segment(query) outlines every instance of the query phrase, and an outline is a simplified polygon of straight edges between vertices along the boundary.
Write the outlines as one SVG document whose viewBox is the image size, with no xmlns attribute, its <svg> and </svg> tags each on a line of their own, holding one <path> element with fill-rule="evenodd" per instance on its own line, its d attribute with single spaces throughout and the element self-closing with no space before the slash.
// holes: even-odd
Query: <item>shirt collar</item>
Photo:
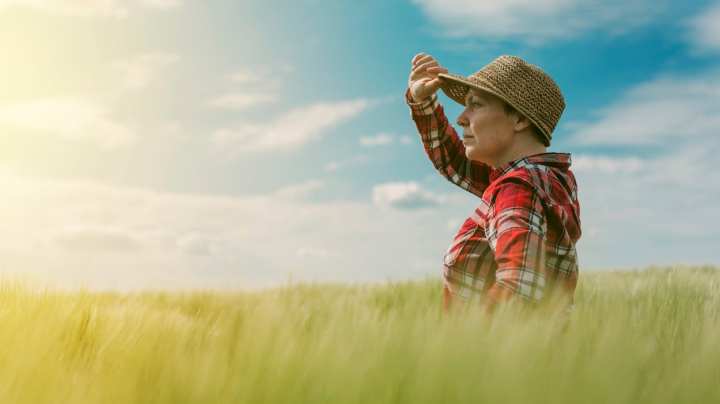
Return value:
<svg viewBox="0 0 720 404">
<path fill-rule="evenodd" d="M 511 171 L 532 165 L 542 165 L 559 168 L 565 170 L 569 168 L 572 162 L 571 159 L 571 155 L 567 153 L 542 153 L 521 158 L 494 169 L 489 173 L 490 181 L 493 182 L 498 178 Z"/>
</svg>

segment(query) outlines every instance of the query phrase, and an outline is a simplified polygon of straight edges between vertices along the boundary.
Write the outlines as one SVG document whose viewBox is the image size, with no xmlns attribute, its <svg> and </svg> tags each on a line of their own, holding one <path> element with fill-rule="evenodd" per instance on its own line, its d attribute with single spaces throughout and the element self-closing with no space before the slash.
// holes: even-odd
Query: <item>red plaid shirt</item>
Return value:
<svg viewBox="0 0 720 404">
<path fill-rule="evenodd" d="M 455 306 L 461 307 L 468 301 L 477 302 L 491 308 L 500 302 L 515 296 L 536 303 L 558 291 L 571 301 L 578 280 L 578 265 L 575 245 L 581 234 L 575 176 L 569 169 L 572 160 L 569 154 L 547 153 L 525 157 L 495 169 L 483 163 L 467 159 L 464 145 L 445 116 L 443 108 L 435 95 L 421 103 L 414 103 L 408 90 L 406 98 L 428 156 L 438 171 L 451 182 L 481 198 L 479 206 L 465 222 L 444 257 L 444 293 L 446 309 Z"/>
</svg>

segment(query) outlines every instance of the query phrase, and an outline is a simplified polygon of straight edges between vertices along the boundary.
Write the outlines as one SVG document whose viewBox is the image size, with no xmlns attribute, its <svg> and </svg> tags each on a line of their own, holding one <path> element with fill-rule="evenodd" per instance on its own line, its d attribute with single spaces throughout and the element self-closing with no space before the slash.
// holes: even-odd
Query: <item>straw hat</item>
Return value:
<svg viewBox="0 0 720 404">
<path fill-rule="evenodd" d="M 556 126 L 565 107 L 564 98 L 559 87 L 551 77 L 541 69 L 515 56 L 503 55 L 467 78 L 460 76 L 448 74 L 438 74 L 444 81 L 441 88 L 447 96 L 464 106 L 468 89 L 473 88 L 488 92 L 502 99 L 528 118 L 545 136 L 546 146 L 550 145 L 552 133 Z"/>
</svg>

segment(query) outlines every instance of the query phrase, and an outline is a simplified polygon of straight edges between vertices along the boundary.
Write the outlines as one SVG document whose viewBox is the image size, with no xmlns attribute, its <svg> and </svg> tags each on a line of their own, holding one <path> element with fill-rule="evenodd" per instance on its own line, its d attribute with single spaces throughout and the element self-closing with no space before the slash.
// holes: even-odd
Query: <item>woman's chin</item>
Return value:
<svg viewBox="0 0 720 404">
<path fill-rule="evenodd" d="M 466 147 L 465 152 L 466 157 L 470 160 L 476 161 L 480 161 L 481 157 L 478 152 L 477 148 L 473 147 L 475 146 L 469 146 L 471 147 Z"/>
</svg>

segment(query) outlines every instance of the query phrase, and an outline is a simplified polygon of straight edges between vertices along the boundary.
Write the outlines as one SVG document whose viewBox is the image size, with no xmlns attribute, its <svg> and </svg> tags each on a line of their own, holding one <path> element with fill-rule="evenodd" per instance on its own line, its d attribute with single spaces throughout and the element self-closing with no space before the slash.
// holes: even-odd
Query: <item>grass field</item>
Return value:
<svg viewBox="0 0 720 404">
<path fill-rule="evenodd" d="M 129 294 L 59 293 L 11 280 L 2 281 L 0 316 L 0 403 L 517 403 L 720 403 L 720 270 L 709 268 L 670 268 L 628 272 L 594 272 L 582 274 L 568 330 L 560 334 L 548 320 L 523 317 L 510 310 L 500 311 L 491 319 L 472 313 L 461 318 L 442 319 L 441 284 L 438 279 L 373 285 L 298 285 L 255 293 L 179 293 Z"/>
</svg>

